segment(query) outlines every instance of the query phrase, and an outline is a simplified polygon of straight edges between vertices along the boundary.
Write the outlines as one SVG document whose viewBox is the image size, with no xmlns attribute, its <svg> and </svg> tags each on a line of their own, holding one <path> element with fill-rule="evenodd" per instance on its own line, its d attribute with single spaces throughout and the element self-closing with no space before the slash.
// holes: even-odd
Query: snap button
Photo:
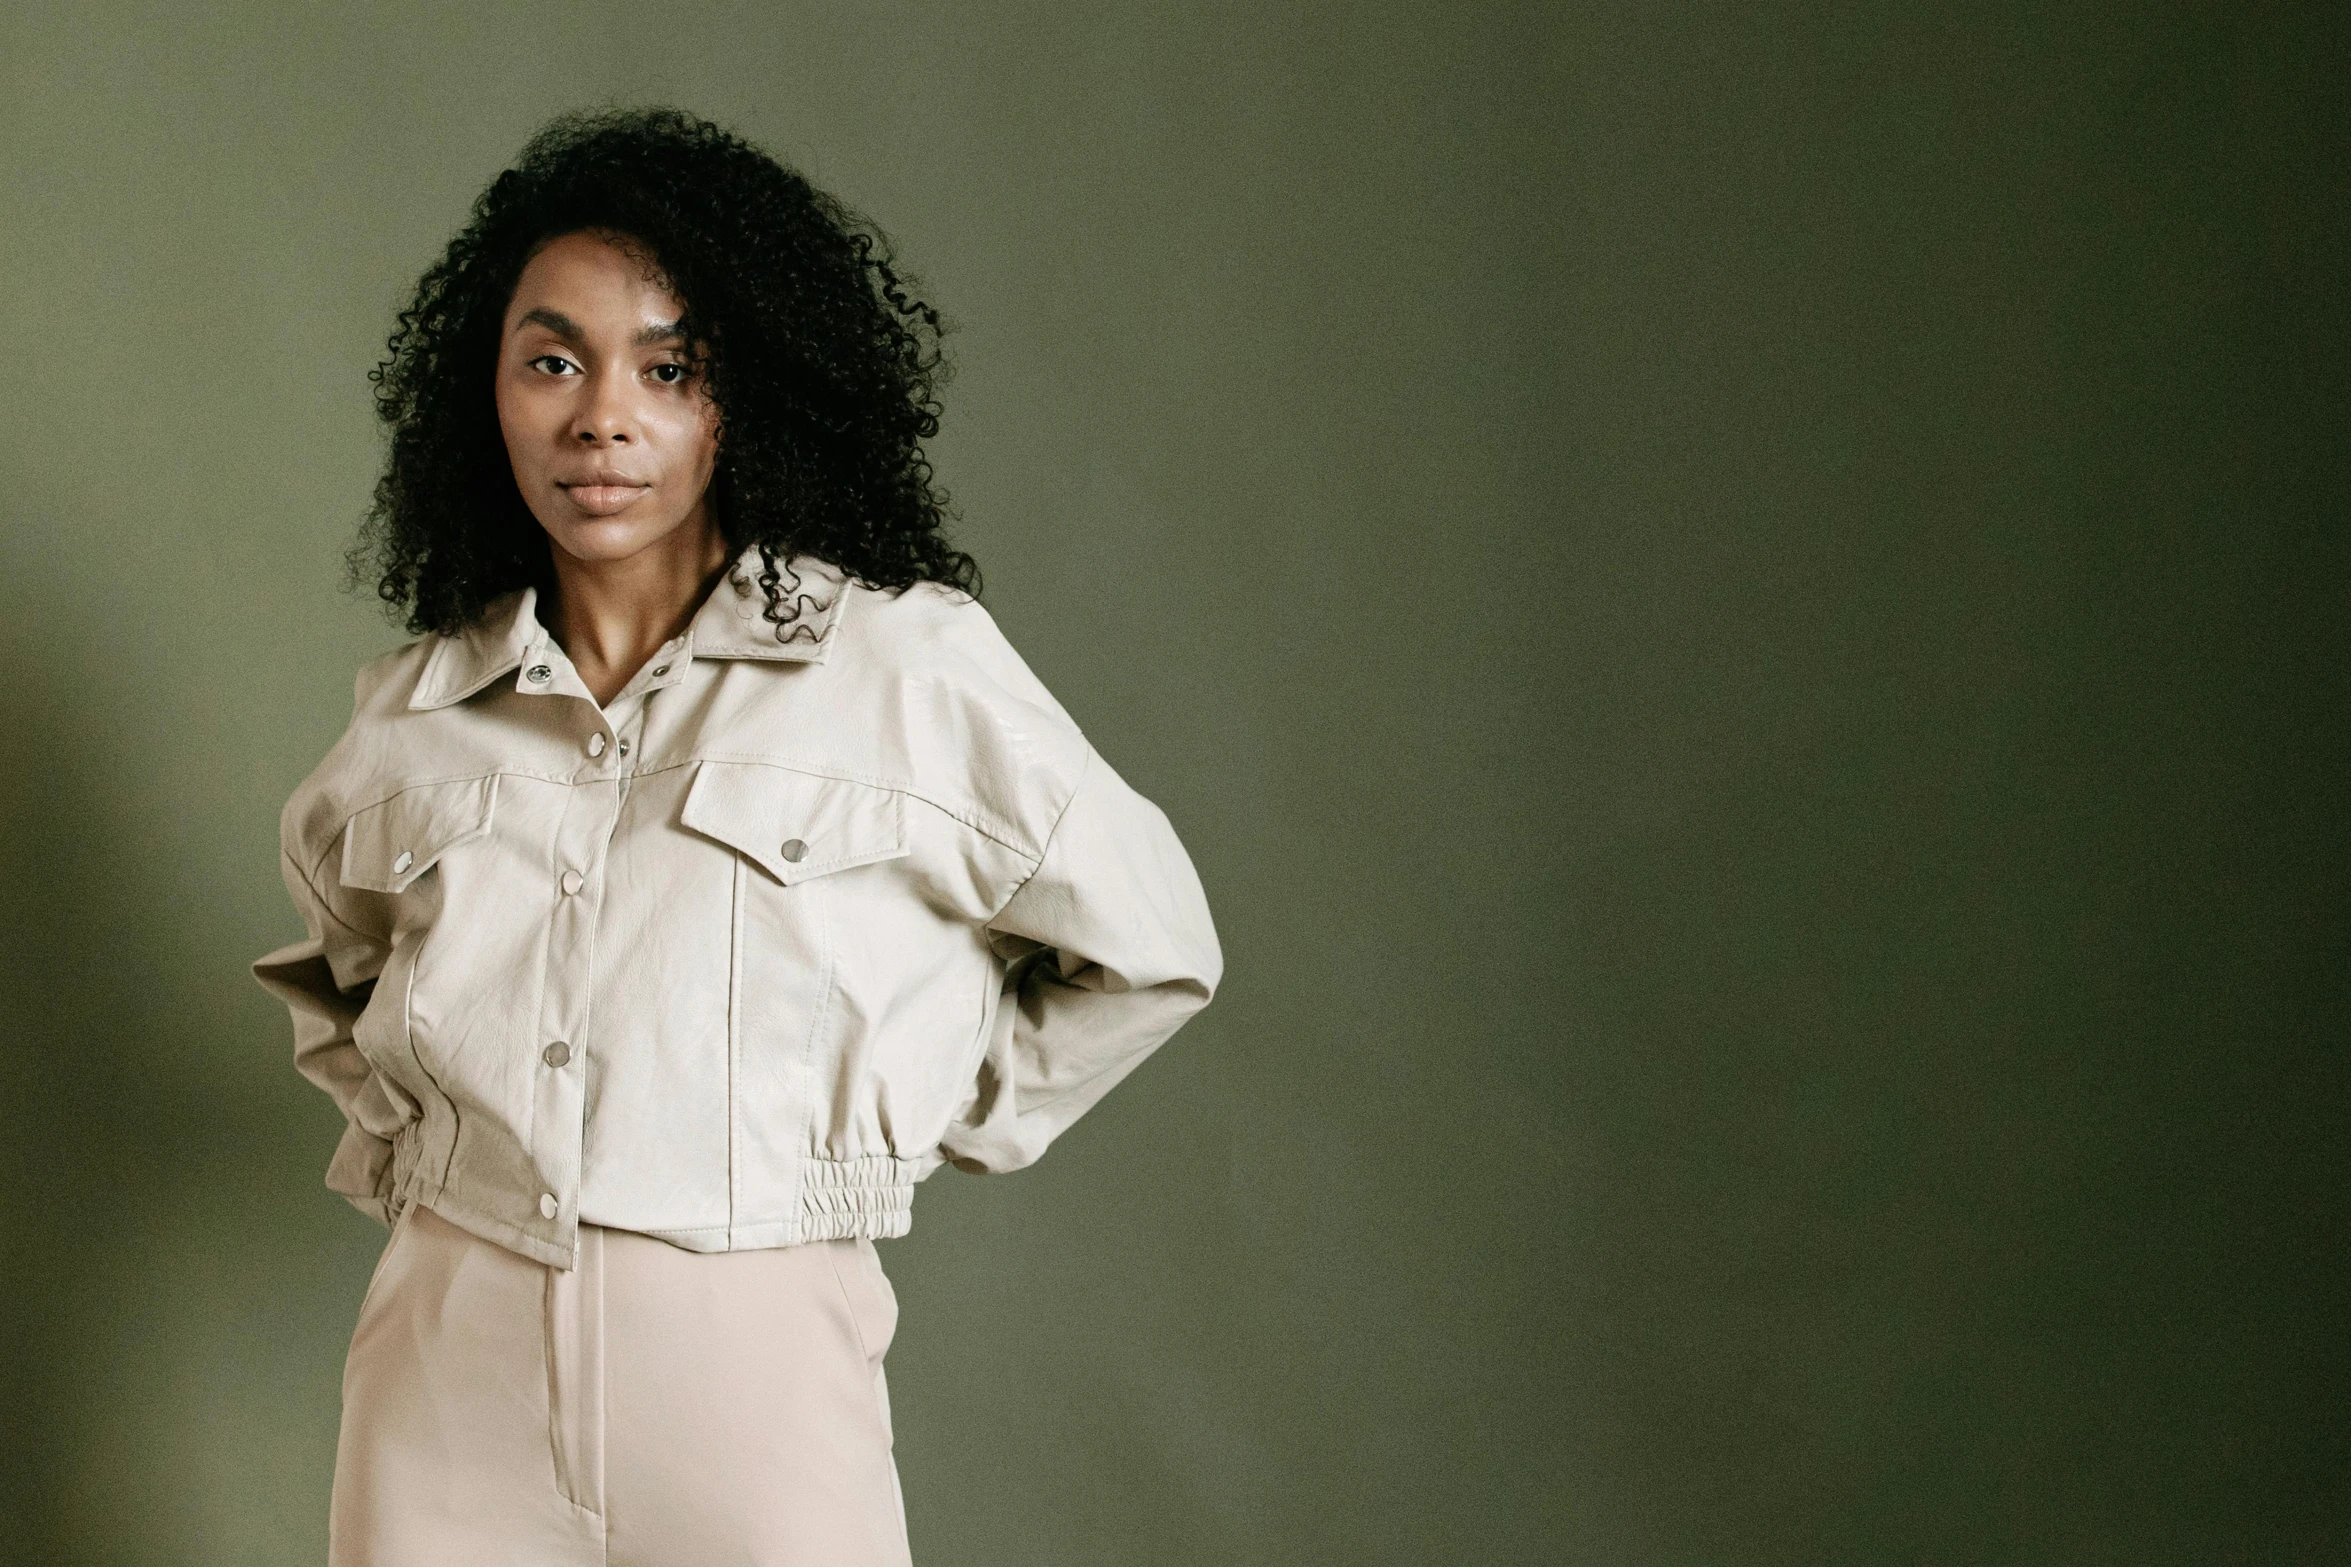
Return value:
<svg viewBox="0 0 2351 1567">
<path fill-rule="evenodd" d="M 801 840 L 795 838 L 784 841 L 780 849 L 781 856 L 786 862 L 797 863 L 805 858 L 808 846 Z"/>
<path fill-rule="evenodd" d="M 601 757 L 606 747 L 605 736 L 600 732 L 591 736 L 587 745 L 588 754 L 592 757 Z"/>
<path fill-rule="evenodd" d="M 392 869 L 395 874 L 404 873 L 413 862 L 413 855 L 407 851 L 402 851 L 393 862 Z"/>
<path fill-rule="evenodd" d="M 663 665 L 654 668 L 652 672 L 653 676 L 657 678 L 665 676 L 669 673 L 669 666 Z"/>
<path fill-rule="evenodd" d="M 539 1205 L 543 1217 L 551 1220 L 555 1218 L 559 1210 L 558 1199 L 552 1194 L 542 1194 Z"/>
<path fill-rule="evenodd" d="M 560 1068 L 568 1064 L 571 1054 L 568 1044 L 562 1041 L 556 1041 L 547 1045 L 542 1053 L 542 1058 L 547 1067 Z"/>
<path fill-rule="evenodd" d="M 562 875 L 560 884 L 563 892 L 566 896 L 577 894 L 584 883 L 584 879 L 578 871 L 567 871 Z"/>
<path fill-rule="evenodd" d="M 525 678 L 529 681 L 535 683 L 546 683 L 551 677 L 552 671 L 550 666 L 543 664 L 538 664 L 530 667 L 526 672 Z"/>
<path fill-rule="evenodd" d="M 631 748 L 631 743 L 625 739 L 619 742 L 618 751 L 620 756 L 625 758 L 630 754 Z"/>
</svg>

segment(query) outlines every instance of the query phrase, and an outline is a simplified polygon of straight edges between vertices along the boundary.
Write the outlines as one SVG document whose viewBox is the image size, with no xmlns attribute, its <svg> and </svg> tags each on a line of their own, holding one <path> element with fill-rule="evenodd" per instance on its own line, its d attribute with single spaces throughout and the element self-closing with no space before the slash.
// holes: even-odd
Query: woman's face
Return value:
<svg viewBox="0 0 2351 1567">
<path fill-rule="evenodd" d="M 677 329 L 684 305 L 639 260 L 591 232 L 574 232 L 549 242 L 526 264 L 506 312 L 494 391 L 497 411 L 517 486 L 556 548 L 583 562 L 617 562 L 661 543 L 701 553 L 717 530 L 705 504 L 717 452 L 718 411 L 688 363 L 687 345 Z"/>
</svg>

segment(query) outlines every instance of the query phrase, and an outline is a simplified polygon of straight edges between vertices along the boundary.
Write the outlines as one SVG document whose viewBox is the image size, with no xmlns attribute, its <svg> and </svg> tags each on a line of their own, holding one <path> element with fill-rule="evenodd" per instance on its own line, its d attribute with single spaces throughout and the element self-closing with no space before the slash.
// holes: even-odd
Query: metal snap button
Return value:
<svg viewBox="0 0 2351 1567">
<path fill-rule="evenodd" d="M 577 894 L 584 884 L 584 879 L 580 873 L 576 871 L 565 871 L 560 881 L 563 893 L 568 896 Z"/>
<path fill-rule="evenodd" d="M 558 1199 L 552 1194 L 542 1194 L 539 1205 L 543 1217 L 551 1220 L 555 1218 L 559 1210 Z"/>
<path fill-rule="evenodd" d="M 402 851 L 393 862 L 392 869 L 395 874 L 404 873 L 413 862 L 413 855 L 407 851 Z"/>
<path fill-rule="evenodd" d="M 547 1045 L 542 1053 L 543 1063 L 552 1068 L 560 1068 L 568 1064 L 571 1057 L 570 1048 L 566 1042 L 556 1041 Z"/>
<path fill-rule="evenodd" d="M 663 665 L 655 667 L 652 672 L 653 676 L 657 678 L 665 676 L 669 673 L 669 666 Z"/>
<path fill-rule="evenodd" d="M 781 856 L 786 862 L 797 863 L 803 860 L 807 853 L 807 846 L 804 841 L 795 838 L 784 841 L 780 849 Z"/>
<path fill-rule="evenodd" d="M 587 744 L 588 754 L 592 757 L 601 757 L 606 747 L 606 741 L 604 735 L 599 732 L 591 736 Z"/>
<path fill-rule="evenodd" d="M 538 664 L 530 667 L 526 672 L 525 678 L 529 681 L 535 683 L 544 683 L 551 679 L 552 671 L 550 666 L 543 664 Z"/>
</svg>

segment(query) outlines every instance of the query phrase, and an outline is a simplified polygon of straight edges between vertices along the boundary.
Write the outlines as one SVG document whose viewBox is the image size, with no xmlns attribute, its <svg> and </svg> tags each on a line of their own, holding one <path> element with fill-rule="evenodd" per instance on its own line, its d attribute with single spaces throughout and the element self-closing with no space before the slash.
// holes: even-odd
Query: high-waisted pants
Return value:
<svg viewBox="0 0 2351 1567">
<path fill-rule="evenodd" d="M 404 1210 L 369 1288 L 348 1356 L 331 1512 L 330 1567 L 909 1567 L 882 1363 L 896 1323 L 896 1299 L 870 1240 L 840 1240 L 730 1253 L 694 1254 L 645 1236 L 582 1224 L 578 1266 L 557 1270 L 480 1239 L 418 1204 Z"/>
</svg>

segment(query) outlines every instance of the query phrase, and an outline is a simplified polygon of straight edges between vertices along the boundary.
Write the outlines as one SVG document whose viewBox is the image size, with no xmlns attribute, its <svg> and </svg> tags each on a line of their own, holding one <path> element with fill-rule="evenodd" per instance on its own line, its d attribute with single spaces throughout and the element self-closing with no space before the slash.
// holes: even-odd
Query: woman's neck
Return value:
<svg viewBox="0 0 2351 1567">
<path fill-rule="evenodd" d="M 682 632 L 732 556 L 716 526 L 705 520 L 685 524 L 649 547 L 621 560 L 585 561 L 551 546 L 553 604 L 542 618 L 600 706 L 609 702 L 657 650 Z"/>
</svg>

